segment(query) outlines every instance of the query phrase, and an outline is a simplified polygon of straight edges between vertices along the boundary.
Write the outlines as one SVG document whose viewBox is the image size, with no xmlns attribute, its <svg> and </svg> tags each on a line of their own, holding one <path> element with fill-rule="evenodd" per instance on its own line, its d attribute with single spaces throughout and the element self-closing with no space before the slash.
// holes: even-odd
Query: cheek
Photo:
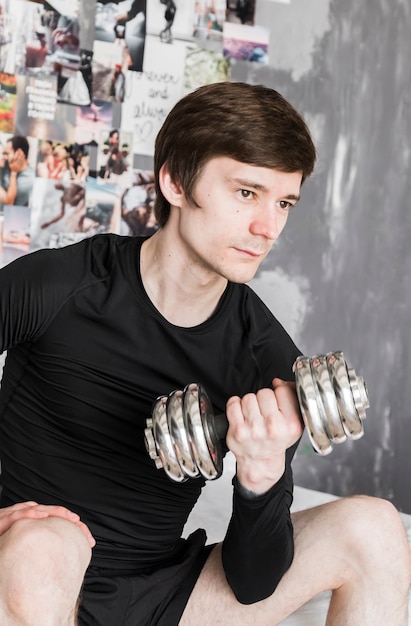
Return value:
<svg viewBox="0 0 411 626">
<path fill-rule="evenodd" d="M 287 213 L 282 216 L 281 217 L 279 221 L 280 231 L 281 233 L 282 231 L 286 225 L 288 218 L 289 214 Z"/>
</svg>

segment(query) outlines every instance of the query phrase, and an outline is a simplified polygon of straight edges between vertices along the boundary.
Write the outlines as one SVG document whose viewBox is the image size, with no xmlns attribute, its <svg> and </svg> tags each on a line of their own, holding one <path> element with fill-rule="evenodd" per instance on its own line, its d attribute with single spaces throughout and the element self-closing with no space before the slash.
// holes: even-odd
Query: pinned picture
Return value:
<svg viewBox="0 0 411 626">
<path fill-rule="evenodd" d="M 192 37 L 193 11 L 193 3 L 180 0 L 152 0 L 147 7 L 147 35 L 153 37 L 162 43 L 169 44 L 185 45 Z"/>
<path fill-rule="evenodd" d="M 227 22 L 240 24 L 247 25 L 254 25 L 255 21 L 255 10 L 256 0 L 227 0 L 226 5 L 227 5 L 226 18 Z"/>
<path fill-rule="evenodd" d="M 98 169 L 97 182 L 100 184 L 111 184 L 121 188 L 127 188 L 131 183 L 131 164 L 130 159 L 132 159 L 132 135 L 128 132 L 120 131 L 116 128 L 109 131 L 102 131 L 99 146 L 97 158 L 97 171 Z"/>
<path fill-rule="evenodd" d="M 43 19 L 44 9 L 43 5 L 22 0 L 1 0 L 0 5 L 0 71 L 12 74 L 24 74 L 30 69 L 41 68 L 44 64 L 49 51 Z"/>
<path fill-rule="evenodd" d="M 159 228 L 154 213 L 155 190 L 154 177 L 154 172 L 150 170 L 138 169 L 132 170 L 132 185 L 123 192 L 121 199 L 121 234 L 133 236 L 144 236 L 153 234 Z"/>
<path fill-rule="evenodd" d="M 15 126 L 15 115 L 17 94 L 16 81 L 16 76 L 14 75 L 1 72 L 0 75 L 0 132 L 10 133 L 14 132 Z"/>
<path fill-rule="evenodd" d="M 85 182 L 88 175 L 88 154 L 84 153 L 84 149 L 75 144 L 66 144 L 50 140 L 40 140 L 36 170 L 36 176 L 43 178 L 49 178 L 57 180 L 70 181 Z"/>
<path fill-rule="evenodd" d="M 76 124 L 75 125 L 75 142 L 83 145 L 92 143 L 97 146 L 100 138 L 101 132 L 112 128 L 113 110 L 112 103 L 101 100 L 93 100 L 89 106 L 85 107 L 77 107 L 75 113 Z"/>
<path fill-rule="evenodd" d="M 49 247 L 59 241 L 67 241 L 66 235 L 70 234 L 70 238 L 77 240 L 100 233 L 117 231 L 119 222 L 119 196 L 113 188 L 96 189 L 95 180 L 90 177 L 86 183 L 80 183 L 76 181 L 59 181 L 37 177 L 32 200 L 31 229 L 31 250 Z M 63 233 L 65 237 L 61 237 Z"/>
<path fill-rule="evenodd" d="M 35 168 L 38 140 L 32 137 L 27 137 L 16 135 L 11 135 L 0 133 L 0 210 L 6 205 L 25 206 L 29 206 L 30 200 L 32 194 L 35 175 Z"/>
<path fill-rule="evenodd" d="M 139 72 L 143 70 L 143 65 L 146 30 L 146 0 L 125 0 L 117 2 L 108 2 L 104 0 L 98 0 L 96 5 L 95 24 L 95 40 L 105 42 L 117 47 L 120 58 L 117 62 L 127 69 Z M 95 58 L 99 60 L 98 49 L 95 49 Z"/>
<path fill-rule="evenodd" d="M 2 262 L 4 266 L 17 258 L 29 252 L 30 242 L 30 208 L 27 206 L 17 206 L 9 205 L 4 207 L 4 214 L 2 232 L 2 247 L 3 253 Z"/>
<path fill-rule="evenodd" d="M 223 53 L 226 58 L 247 61 L 264 64 L 268 64 L 269 34 L 269 29 L 262 26 L 250 26 L 226 22 L 224 26 L 224 30 Z"/>
<path fill-rule="evenodd" d="M 108 42 L 99 41 L 95 41 L 94 46 L 94 54 L 92 67 L 93 79 L 93 97 L 97 100 L 101 100 L 112 101 L 122 103 L 125 97 L 126 79 L 127 66 L 126 61 L 121 53 L 121 48 Z"/>
<path fill-rule="evenodd" d="M 57 77 L 40 74 L 35 76 L 17 76 L 17 101 L 15 121 L 15 132 L 21 135 L 37 137 L 49 138 L 70 143 L 74 141 L 74 137 L 76 114 L 76 108 L 70 104 L 57 103 Z"/>
<path fill-rule="evenodd" d="M 192 34 L 194 41 L 199 47 L 204 49 L 222 52 L 223 40 L 223 27 L 226 20 L 226 10 L 227 4 L 226 0 L 214 0 L 210 2 L 206 0 L 196 0 L 194 9 Z"/>
<path fill-rule="evenodd" d="M 184 93 L 186 94 L 203 85 L 230 80 L 230 71 L 231 69 L 230 60 L 225 58 L 221 52 L 208 50 L 192 45 L 187 47 L 187 51 L 184 74 Z"/>
</svg>

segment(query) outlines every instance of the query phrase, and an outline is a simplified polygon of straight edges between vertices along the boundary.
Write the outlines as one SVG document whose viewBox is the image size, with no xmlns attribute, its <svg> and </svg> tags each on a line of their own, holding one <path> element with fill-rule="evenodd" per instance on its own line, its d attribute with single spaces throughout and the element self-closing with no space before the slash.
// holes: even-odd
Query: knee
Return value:
<svg viewBox="0 0 411 626">
<path fill-rule="evenodd" d="M 344 544 L 347 548 L 351 548 L 350 553 L 356 555 L 361 565 L 371 569 L 375 564 L 380 569 L 383 564 L 388 568 L 392 568 L 401 573 L 408 585 L 411 581 L 411 553 L 403 522 L 397 509 L 388 501 L 380 498 L 368 496 L 356 496 L 341 500 L 344 511 L 341 512 L 340 525 L 344 538 Z"/>
<path fill-rule="evenodd" d="M 87 566 L 91 556 L 91 551 L 86 537 L 76 525 L 64 519 L 50 517 L 46 519 L 38 520 L 23 519 L 15 522 L 1 538 L 0 549 L 1 566 L 0 573 L 0 619 L 9 620 L 13 623 L 26 624 L 38 623 L 47 624 L 73 623 L 73 616 Z"/>
<path fill-rule="evenodd" d="M 23 519 L 15 522 L 3 537 L 2 550 L 2 563 L 18 563 L 21 568 L 34 566 L 43 573 L 50 577 L 61 572 L 71 573 L 73 577 L 77 576 L 83 577 L 91 557 L 91 550 L 88 542 L 82 531 L 74 524 L 66 520 L 55 517 L 40 520 Z"/>
</svg>

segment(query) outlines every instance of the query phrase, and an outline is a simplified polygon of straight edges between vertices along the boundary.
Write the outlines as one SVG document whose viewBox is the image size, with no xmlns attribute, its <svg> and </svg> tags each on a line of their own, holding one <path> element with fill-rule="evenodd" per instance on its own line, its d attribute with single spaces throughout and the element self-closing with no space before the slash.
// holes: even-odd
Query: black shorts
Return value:
<svg viewBox="0 0 411 626">
<path fill-rule="evenodd" d="M 80 598 L 78 626 L 177 626 L 183 613 L 188 600 L 202 569 L 214 545 L 205 545 L 205 532 L 200 530 L 192 534 L 183 544 L 183 549 L 178 562 L 149 574 L 120 573 L 96 567 L 88 567 Z"/>
</svg>

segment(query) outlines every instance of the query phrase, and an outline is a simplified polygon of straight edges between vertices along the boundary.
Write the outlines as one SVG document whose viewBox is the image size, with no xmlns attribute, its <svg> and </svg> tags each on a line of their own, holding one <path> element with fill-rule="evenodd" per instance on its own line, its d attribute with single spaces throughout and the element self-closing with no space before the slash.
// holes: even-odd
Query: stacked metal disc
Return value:
<svg viewBox="0 0 411 626">
<path fill-rule="evenodd" d="M 348 367 L 342 351 L 311 357 L 302 356 L 297 359 L 293 367 L 295 374 L 296 388 L 302 414 L 312 446 L 319 455 L 328 455 L 333 449 L 332 443 L 340 443 L 348 439 L 360 439 L 364 433 L 362 421 L 366 416 L 365 410 L 370 406 L 366 386 L 362 377 L 358 377 L 353 369 Z"/>
</svg>

